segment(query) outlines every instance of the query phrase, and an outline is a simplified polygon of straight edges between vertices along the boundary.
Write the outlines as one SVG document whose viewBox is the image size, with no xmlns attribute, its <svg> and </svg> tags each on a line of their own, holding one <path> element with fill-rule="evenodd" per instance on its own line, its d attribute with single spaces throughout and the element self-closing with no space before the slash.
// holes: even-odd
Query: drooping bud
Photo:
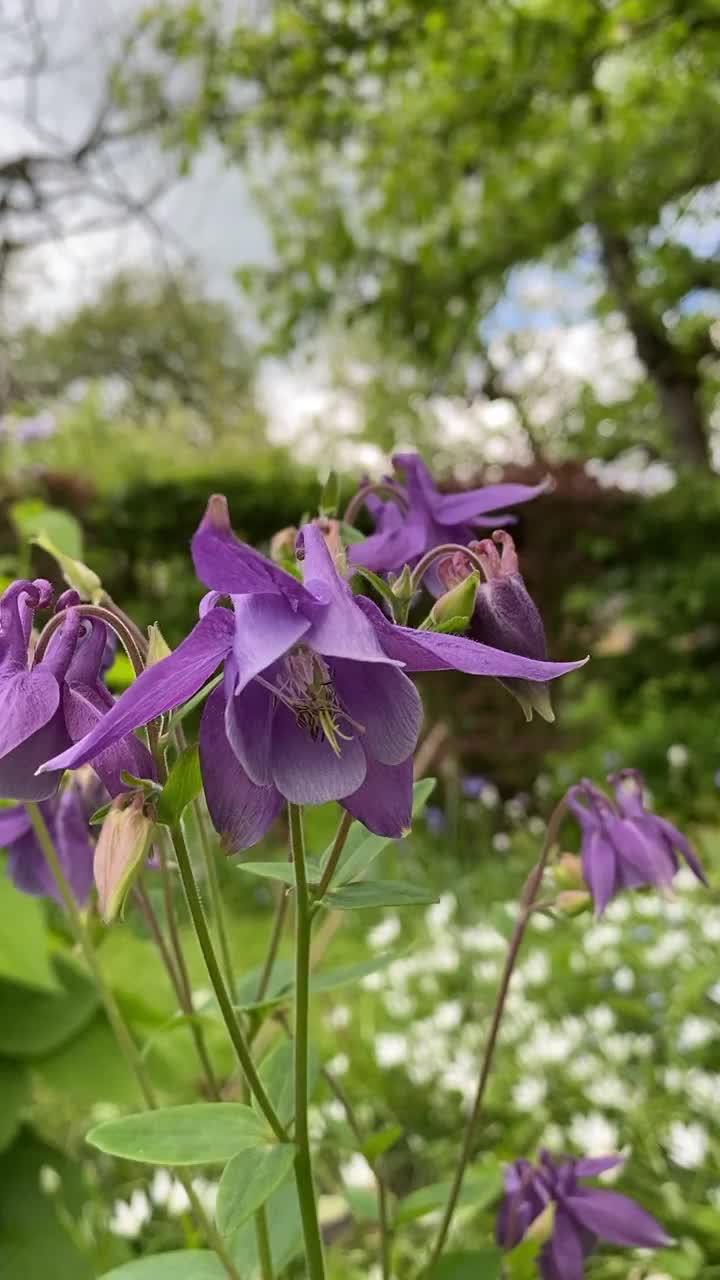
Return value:
<svg viewBox="0 0 720 1280">
<path fill-rule="evenodd" d="M 148 629 L 148 649 L 146 661 L 146 667 L 152 667 L 170 655 L 172 651 L 165 639 L 158 624 L 153 622 Z"/>
<path fill-rule="evenodd" d="M 592 909 L 592 897 L 588 891 L 572 890 L 567 890 L 558 894 L 553 904 L 554 910 L 563 915 L 572 918 Z"/>
<path fill-rule="evenodd" d="M 547 657 L 545 634 L 541 617 L 528 592 L 519 569 L 518 557 L 512 537 L 506 530 L 496 530 L 491 538 L 469 545 L 481 562 L 487 579 L 479 588 L 471 633 L 476 640 L 521 656 L 541 660 Z M 532 719 L 533 709 L 548 722 L 555 721 L 547 683 L 503 677 L 500 681 L 519 702 L 528 721 Z"/>
<path fill-rule="evenodd" d="M 415 589 L 412 572 L 406 563 L 399 575 L 389 573 L 387 576 L 388 583 L 393 597 L 402 604 L 409 605 L 415 593 Z"/>
<path fill-rule="evenodd" d="M 113 803 L 103 823 L 94 856 L 94 877 L 98 892 L 100 911 L 106 923 L 110 923 L 120 912 L 133 881 L 141 869 L 147 855 L 155 823 L 146 811 L 143 793 L 136 793 L 127 804 L 127 796 L 119 796 Z"/>
<path fill-rule="evenodd" d="M 555 883 L 561 890 L 585 890 L 587 886 L 583 875 L 581 859 L 576 855 L 566 852 L 561 855 L 553 865 L 553 874 Z"/>
<path fill-rule="evenodd" d="M 421 625 L 419 629 L 438 631 L 455 634 L 463 634 L 467 631 L 474 613 L 480 579 L 478 571 L 474 571 L 439 597 L 427 618 Z"/>
<path fill-rule="evenodd" d="M 104 592 L 101 580 L 97 574 L 81 561 L 74 558 L 59 549 L 47 535 L 41 532 L 30 540 L 52 557 L 58 565 L 68 586 L 76 592 L 80 599 L 96 604 L 101 602 Z"/>
</svg>

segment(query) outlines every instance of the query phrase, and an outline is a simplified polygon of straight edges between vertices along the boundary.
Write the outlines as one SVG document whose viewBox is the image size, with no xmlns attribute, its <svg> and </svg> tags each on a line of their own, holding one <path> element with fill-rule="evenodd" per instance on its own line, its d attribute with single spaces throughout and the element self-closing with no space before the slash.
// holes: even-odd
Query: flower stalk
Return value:
<svg viewBox="0 0 720 1280">
<path fill-rule="evenodd" d="M 534 909 L 538 892 L 563 819 L 568 808 L 564 797 L 555 808 L 548 823 L 540 858 L 528 877 L 521 895 L 518 911 L 507 952 L 480 1067 L 478 1083 L 472 1108 L 465 1131 L 460 1155 L 442 1221 L 429 1263 L 431 1269 L 442 1254 L 458 1202 L 466 1171 L 472 1155 L 487 1085 L 490 1076 L 509 989 L 528 923 Z"/>
<path fill-rule="evenodd" d="M 299 805 L 289 804 L 289 815 L 291 848 L 296 880 L 296 947 L 294 1057 L 295 1108 L 295 1141 L 296 1145 L 295 1174 L 302 1221 L 309 1280 L 324 1280 L 325 1268 L 314 1187 L 308 1121 L 309 984 L 310 974 L 311 908 L 306 873 L 302 809 Z"/>
</svg>

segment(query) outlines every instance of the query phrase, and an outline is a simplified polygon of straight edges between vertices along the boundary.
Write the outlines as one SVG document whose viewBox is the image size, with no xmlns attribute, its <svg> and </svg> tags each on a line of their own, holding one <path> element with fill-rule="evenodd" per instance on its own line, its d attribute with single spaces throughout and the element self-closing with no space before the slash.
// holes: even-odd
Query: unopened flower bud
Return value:
<svg viewBox="0 0 720 1280">
<path fill-rule="evenodd" d="M 148 650 L 146 662 L 146 667 L 152 667 L 170 655 L 172 651 L 165 639 L 158 624 L 154 622 L 148 629 Z"/>
<path fill-rule="evenodd" d="M 487 580 L 479 587 L 471 634 L 478 641 L 529 658 L 544 660 L 547 655 L 544 629 L 541 617 L 528 592 L 520 572 L 517 554 L 512 537 L 506 530 L 496 530 L 491 538 L 469 545 L 482 564 Z M 499 679 L 520 704 L 527 720 L 531 721 L 534 710 L 549 723 L 555 720 L 547 684 L 513 677 Z"/>
<path fill-rule="evenodd" d="M 103 823 L 94 856 L 94 877 L 98 892 L 101 913 L 106 923 L 111 922 L 119 913 L 133 881 L 141 869 L 146 857 L 155 824 L 145 811 L 145 798 L 142 793 L 135 793 L 127 804 L 127 796 L 119 796 L 111 807 Z"/>
<path fill-rule="evenodd" d="M 592 899 L 589 892 L 577 890 L 567 890 L 558 894 L 553 904 L 554 908 L 559 914 L 572 918 L 578 916 L 588 910 L 592 909 Z"/>
<path fill-rule="evenodd" d="M 462 634 L 468 629 L 474 611 L 479 583 L 479 573 L 474 571 L 439 597 L 421 628 L 425 630 L 437 630 L 450 631 L 454 634 Z"/>
<path fill-rule="evenodd" d="M 298 529 L 294 526 L 289 526 L 275 533 L 270 542 L 270 557 L 276 563 L 284 566 L 287 561 L 295 562 L 295 548 Z"/>
<path fill-rule="evenodd" d="M 585 890 L 587 886 L 583 876 L 581 859 L 576 855 L 569 853 L 563 853 L 554 864 L 553 873 L 555 882 L 559 889 L 578 890 Z"/>
<path fill-rule="evenodd" d="M 321 517 L 333 517 L 337 515 L 340 501 L 340 479 L 337 473 L 331 469 L 323 487 L 319 503 L 319 512 Z"/>
<path fill-rule="evenodd" d="M 388 582 L 392 595 L 403 604 L 409 604 L 415 593 L 415 587 L 413 581 L 413 575 L 408 565 L 406 564 L 399 575 L 388 574 Z"/>
</svg>

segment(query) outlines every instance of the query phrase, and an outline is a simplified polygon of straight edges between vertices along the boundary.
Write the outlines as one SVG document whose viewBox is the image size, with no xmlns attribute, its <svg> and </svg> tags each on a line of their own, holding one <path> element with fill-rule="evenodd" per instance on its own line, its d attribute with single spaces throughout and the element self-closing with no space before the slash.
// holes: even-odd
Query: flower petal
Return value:
<svg viewBox="0 0 720 1280">
<path fill-rule="evenodd" d="M 50 768 L 45 762 L 67 748 L 71 742 L 65 723 L 62 709 L 58 708 L 49 721 L 0 759 L 0 796 L 25 801 L 40 801 L 49 798 L 57 790 L 62 774 L 62 768 Z M 38 777 L 40 766 L 43 773 Z"/>
<path fill-rule="evenodd" d="M 200 725 L 199 746 L 200 762 L 206 799 L 214 827 L 221 835 L 225 851 L 231 854 L 250 847 L 261 839 L 282 809 L 284 799 L 273 786 L 257 787 L 247 776 L 237 759 L 228 741 L 225 730 L 225 696 L 223 688 L 218 686 L 211 694 L 204 709 Z"/>
<path fill-rule="evenodd" d="M 264 592 L 233 597 L 235 621 L 233 651 L 237 673 L 236 692 L 240 692 L 251 680 L 284 655 L 310 631 L 311 621 L 295 609 L 290 601 L 281 595 Z"/>
<path fill-rule="evenodd" d="M 653 820 L 656 826 L 671 846 L 681 853 L 696 876 L 703 884 L 707 885 L 708 881 L 704 871 L 694 851 L 685 837 L 671 822 L 656 815 L 649 815 Z"/>
<path fill-rule="evenodd" d="M 240 764 L 253 783 L 259 786 L 268 786 L 272 781 L 271 754 L 271 730 L 274 707 L 271 693 L 256 681 L 252 681 L 238 694 L 232 694 L 237 679 L 234 659 L 229 659 L 226 665 L 226 675 L 224 687 L 225 705 L 224 717 L 225 731 L 230 745 Z"/>
<path fill-rule="evenodd" d="M 502 512 L 505 508 L 529 501 L 547 492 L 547 481 L 534 486 L 519 484 L 503 484 L 491 485 L 453 494 L 438 494 L 433 501 L 433 515 L 438 522 L 449 525 L 474 523 L 476 517 L 492 512 Z"/>
<path fill-rule="evenodd" d="M 367 756 L 385 765 L 397 765 L 404 761 L 415 749 L 422 722 L 423 711 L 419 693 L 412 682 L 399 668 L 388 665 L 337 660 L 333 665 L 337 692 L 340 703 L 356 723 L 363 726 L 362 743 Z"/>
<path fill-rule="evenodd" d="M 365 781 L 355 792 L 342 800 L 343 807 L 372 832 L 379 835 L 397 838 L 407 835 L 411 827 L 412 807 L 413 762 L 411 756 L 403 762 L 391 766 L 380 764 L 368 757 Z"/>
<path fill-rule="evenodd" d="M 308 595 L 297 579 L 236 538 L 231 528 L 226 499 L 221 495 L 215 495 L 209 500 L 205 514 L 192 540 L 191 547 L 193 561 L 198 578 L 209 588 L 228 595 L 240 595 L 253 592 L 280 593 L 297 604 L 302 603 Z"/>
<path fill-rule="evenodd" d="M 139 727 L 190 698 L 213 673 L 232 645 L 235 629 L 234 617 L 227 609 L 215 608 L 199 621 L 186 639 L 166 658 L 143 672 L 85 738 L 46 763 L 41 770 L 74 768 L 89 761 Z"/>
<path fill-rule="evenodd" d="M 24 804 L 19 806 L 0 810 L 0 848 L 6 848 L 31 830 L 31 822 Z"/>
<path fill-rule="evenodd" d="M 517 677 L 533 681 L 547 681 L 584 666 L 588 659 L 565 663 L 534 660 L 502 651 L 462 637 L 425 631 L 418 631 L 391 623 L 373 602 L 357 596 L 357 603 L 372 623 L 387 656 L 406 665 L 407 671 L 455 670 L 475 675 Z"/>
<path fill-rule="evenodd" d="M 572 1219 L 562 1208 L 558 1207 L 556 1211 L 551 1239 L 542 1251 L 541 1260 L 541 1272 L 544 1280 L 583 1280 L 584 1268 L 584 1257 L 582 1243 Z"/>
<path fill-rule="evenodd" d="M 87 900 L 93 884 L 94 847 L 90 837 L 87 816 L 75 785 L 71 785 L 64 789 L 58 799 L 54 825 L 56 846 L 60 860 L 76 900 L 81 907 Z"/>
<path fill-rule="evenodd" d="M 124 771 L 136 777 L 155 778 L 156 772 L 152 756 L 146 746 L 131 733 L 115 741 L 92 757 L 91 766 L 112 797 L 128 789 L 120 777 Z M 70 737 L 73 742 L 79 742 L 89 734 L 115 704 L 110 694 L 105 690 L 107 700 L 99 690 L 84 686 L 66 686 L 63 695 L 63 710 Z"/>
<path fill-rule="evenodd" d="M 616 857 L 614 848 L 599 830 L 587 830 L 583 835 L 581 850 L 583 876 L 593 899 L 596 916 L 601 916 L 616 891 Z"/>
<path fill-rule="evenodd" d="M 272 761 L 274 782 L 286 799 L 296 804 L 321 804 L 328 801 L 342 799 L 358 790 L 366 776 L 366 757 L 358 737 L 341 742 L 341 753 L 337 756 L 323 735 L 313 738 L 308 730 L 300 726 L 289 709 L 280 704 L 276 709 L 273 721 L 272 742 Z"/>
<path fill-rule="evenodd" d="M 304 554 L 303 567 L 305 584 L 316 600 L 327 606 L 319 611 L 306 638 L 308 645 L 317 652 L 325 656 L 351 659 L 359 661 L 387 663 L 388 659 L 381 646 L 373 627 L 360 608 L 346 581 L 339 576 L 322 533 L 317 526 L 308 523 L 301 531 Z"/>
<path fill-rule="evenodd" d="M 586 1229 L 609 1243 L 625 1247 L 659 1248 L 670 1243 L 670 1239 L 656 1220 L 632 1200 L 620 1194 L 597 1188 L 582 1188 L 564 1201 L 568 1211 Z"/>
<path fill-rule="evenodd" d="M 403 521 L 402 515 L 399 521 L 387 522 L 387 526 L 366 538 L 363 542 L 351 544 L 348 548 L 348 560 L 350 564 L 361 565 L 375 572 L 382 573 L 401 569 L 404 564 L 415 562 L 427 547 L 425 531 L 425 522 L 414 513 L 410 513 Z"/>
<path fill-rule="evenodd" d="M 0 719 L 0 758 L 12 751 L 49 722 L 56 712 L 60 702 L 60 687 L 54 675 L 48 670 L 40 666 L 29 672 L 23 671 L 0 674 L 0 705 L 2 712 Z"/>
<path fill-rule="evenodd" d="M 592 1157 L 582 1158 L 574 1161 L 574 1174 L 578 1177 L 596 1177 L 624 1163 L 625 1156 L 620 1155 L 610 1155 L 603 1157 Z"/>
</svg>

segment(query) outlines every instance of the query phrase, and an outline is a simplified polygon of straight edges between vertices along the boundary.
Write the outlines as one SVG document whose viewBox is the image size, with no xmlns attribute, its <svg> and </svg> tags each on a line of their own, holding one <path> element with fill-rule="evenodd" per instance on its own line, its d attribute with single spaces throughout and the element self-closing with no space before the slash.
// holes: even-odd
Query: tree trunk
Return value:
<svg viewBox="0 0 720 1280">
<path fill-rule="evenodd" d="M 640 298 L 630 242 L 624 235 L 611 232 L 599 225 L 597 229 L 600 238 L 603 262 L 609 283 L 617 298 L 635 342 L 637 353 L 657 391 L 663 413 L 668 423 L 676 459 L 681 465 L 710 469 L 710 456 L 707 429 L 701 406 L 701 379 L 696 362 L 687 354 L 675 346 L 663 324 L 649 311 Z"/>
</svg>

